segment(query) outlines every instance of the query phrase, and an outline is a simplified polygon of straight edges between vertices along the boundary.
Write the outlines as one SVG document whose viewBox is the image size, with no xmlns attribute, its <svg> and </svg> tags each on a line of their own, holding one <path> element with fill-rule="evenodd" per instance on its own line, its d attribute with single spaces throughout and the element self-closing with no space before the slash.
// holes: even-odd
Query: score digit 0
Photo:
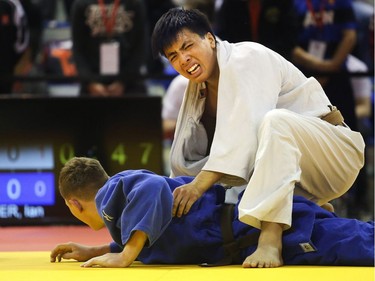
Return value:
<svg viewBox="0 0 375 281">
<path fill-rule="evenodd" d="M 72 158 L 73 158 L 75 154 L 74 149 L 72 145 L 68 143 L 65 143 L 60 147 L 59 154 L 60 163 L 64 165 L 65 165 L 67 161 L 68 161 Z"/>
<path fill-rule="evenodd" d="M 9 146 L 7 150 L 7 155 L 9 160 L 12 161 L 16 161 L 19 157 L 20 152 L 19 151 L 19 147 L 17 146 Z"/>
<path fill-rule="evenodd" d="M 12 200 L 18 200 L 21 196 L 22 191 L 22 187 L 20 182 L 17 178 L 12 178 L 8 181 L 6 189 L 8 198 Z M 34 194 L 35 196 L 40 198 L 45 196 L 47 192 L 47 187 L 45 182 L 41 180 L 39 180 L 35 182 L 34 187 Z"/>
</svg>

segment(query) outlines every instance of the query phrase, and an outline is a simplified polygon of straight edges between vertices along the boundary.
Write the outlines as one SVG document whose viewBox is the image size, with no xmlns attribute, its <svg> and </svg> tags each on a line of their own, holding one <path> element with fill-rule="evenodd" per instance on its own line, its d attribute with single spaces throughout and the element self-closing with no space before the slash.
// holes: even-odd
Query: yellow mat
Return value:
<svg viewBox="0 0 375 281">
<path fill-rule="evenodd" d="M 96 268 L 81 268 L 79 262 L 70 261 L 66 261 L 59 263 L 49 263 L 49 252 L 0 252 L 0 281 L 56 281 L 60 280 L 67 281 L 83 281 L 87 280 L 92 281 L 115 280 L 148 281 L 231 281 L 259 281 L 263 280 L 282 281 L 325 281 L 374 281 L 374 267 L 368 267 L 298 266 L 284 266 L 279 268 L 269 269 L 244 269 L 239 266 L 229 266 L 209 268 L 204 268 L 197 266 L 188 265 L 178 266 L 154 265 L 145 265 L 138 263 L 134 263 L 131 267 L 120 269 Z"/>
</svg>

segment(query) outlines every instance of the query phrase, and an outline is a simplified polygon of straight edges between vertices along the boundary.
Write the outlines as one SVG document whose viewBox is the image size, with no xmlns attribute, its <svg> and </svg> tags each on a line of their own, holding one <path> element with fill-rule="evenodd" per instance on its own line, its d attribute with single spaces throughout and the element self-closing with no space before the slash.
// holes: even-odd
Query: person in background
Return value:
<svg viewBox="0 0 375 281">
<path fill-rule="evenodd" d="M 294 0 L 295 8 L 298 15 L 300 28 L 298 38 L 298 45 L 293 51 L 293 62 L 307 75 L 318 75 L 317 79 L 321 84 L 331 102 L 337 106 L 343 114 L 346 124 L 354 130 L 357 130 L 357 119 L 355 113 L 355 100 L 346 62 L 356 43 L 356 21 L 351 0 L 334 0 L 330 1 L 324 0 Z"/>
<path fill-rule="evenodd" d="M 144 82 L 140 78 L 141 71 L 146 62 L 147 54 L 147 35 L 148 29 L 144 4 L 142 0 L 75 0 L 72 5 L 71 10 L 72 39 L 73 43 L 73 55 L 77 70 L 83 81 L 81 88 L 81 94 L 93 97 L 120 96 L 127 94 L 133 94 L 146 93 Z"/>
<path fill-rule="evenodd" d="M 148 24 L 149 22 L 148 37 L 150 38 L 154 26 L 156 22 L 160 17 L 164 13 L 175 6 L 172 0 L 144 0 L 145 6 L 146 6 L 147 16 Z M 158 75 L 163 74 L 164 70 L 164 66 L 162 60 L 153 60 L 151 49 L 147 46 L 148 57 L 147 62 L 147 70 L 148 74 L 153 75 Z"/>
<path fill-rule="evenodd" d="M 83 263 L 82 267 L 128 267 L 136 260 L 149 264 L 200 264 L 208 266 L 236 264 L 240 264 L 256 247 L 259 231 L 239 221 L 237 207 L 224 204 L 224 188 L 218 184 L 210 187 L 185 218 L 172 218 L 172 193 L 175 188 L 191 181 L 192 177 L 178 177 L 174 179 L 158 175 L 146 170 L 126 170 L 109 177 L 98 160 L 82 157 L 74 157 L 65 164 L 60 173 L 59 180 L 59 191 L 69 209 L 74 216 L 96 231 L 106 226 L 113 239 L 112 243 L 95 246 L 87 246 L 71 242 L 57 245 L 51 252 L 50 257 L 51 263 L 65 259 L 74 259 Z M 351 265 L 374 266 L 374 222 L 367 223 L 352 219 L 339 218 L 302 197 L 295 197 L 293 203 L 294 229 L 285 233 L 283 237 L 284 244 L 283 257 L 286 264 L 332 265 Z"/>
<path fill-rule="evenodd" d="M 298 23 L 293 0 L 224 0 L 216 16 L 216 22 L 214 30 L 219 38 L 232 42 L 250 41 L 257 42 L 277 52 L 289 60 L 291 57 L 292 51 L 297 44 L 298 33 Z"/>
<path fill-rule="evenodd" d="M 177 122 L 171 153 L 171 177 L 182 176 L 195 176 L 194 180 L 173 190 L 173 215 L 179 217 L 186 215 L 202 195 L 215 183 L 225 184 L 228 188 L 247 187 L 238 206 L 240 220 L 261 230 L 256 251 L 244 260 L 243 267 L 277 267 L 282 265 L 282 234 L 292 226 L 292 195 L 301 195 L 328 209 L 332 209 L 329 201 L 342 195 L 351 187 L 364 163 L 364 142 L 361 134 L 350 129 L 344 122 L 339 110 L 333 105 L 316 79 L 312 77 L 307 78 L 298 68 L 274 51 L 260 44 L 252 42 L 233 43 L 217 40 L 206 16 L 197 10 L 179 9 L 170 10 L 161 17 L 154 28 L 152 39 L 153 52 L 155 56 L 164 55 L 178 72 L 189 80 Z"/>
<path fill-rule="evenodd" d="M 360 131 L 360 124 L 356 110 L 364 107 L 358 107 L 358 101 L 366 101 L 358 97 L 358 93 L 363 90 L 355 87 L 361 86 L 363 81 L 366 83 L 366 77 L 362 80 L 351 77 L 350 72 L 354 72 L 358 67 L 351 55 L 357 43 L 357 37 L 358 23 L 354 13 L 353 5 L 353 1 L 349 0 L 332 1 L 320 0 L 295 0 L 295 6 L 299 17 L 300 29 L 298 45 L 293 52 L 293 62 L 307 75 L 316 75 L 331 102 L 340 108 L 346 123 L 352 130 Z M 337 200 L 337 204 L 343 206 L 343 212 L 347 212 L 347 216 L 357 216 L 360 209 L 366 209 L 365 205 L 359 203 L 364 201 L 365 195 L 363 191 L 367 189 L 365 169 L 362 169 L 349 193 L 344 197 Z"/>
<path fill-rule="evenodd" d="M 9 0 L 0 0 L 0 43 L 1 47 L 0 58 L 0 74 L 2 78 L 0 82 L 0 94 L 11 94 L 13 82 L 10 77 L 13 75 L 15 67 L 20 58 L 25 51 L 29 42 L 29 33 L 26 15 L 20 1 L 16 0 L 15 1 Z"/>
</svg>

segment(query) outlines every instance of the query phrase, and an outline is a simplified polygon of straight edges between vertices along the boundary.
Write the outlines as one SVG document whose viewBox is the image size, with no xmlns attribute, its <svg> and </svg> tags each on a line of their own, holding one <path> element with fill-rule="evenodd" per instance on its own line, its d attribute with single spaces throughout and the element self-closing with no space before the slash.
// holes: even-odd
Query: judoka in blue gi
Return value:
<svg viewBox="0 0 375 281">
<path fill-rule="evenodd" d="M 221 185 L 214 185 L 193 205 L 191 210 L 186 216 L 172 218 L 173 192 L 175 188 L 191 181 L 192 177 L 180 177 L 172 178 L 161 176 L 145 170 L 128 170 L 109 177 L 99 162 L 93 158 L 75 157 L 66 163 L 60 173 L 59 182 L 60 192 L 72 214 L 96 231 L 106 226 L 113 238 L 113 242 L 98 246 L 87 246 L 74 243 L 59 244 L 51 252 L 51 262 L 60 261 L 64 259 L 73 259 L 84 262 L 83 267 L 101 266 L 106 267 L 128 267 L 136 260 L 146 264 L 199 264 L 207 266 L 214 265 L 239 264 L 256 249 L 259 230 L 239 221 L 237 206 L 224 204 L 225 190 Z M 297 195 L 293 203 L 293 220 L 292 227 L 283 233 L 283 241 L 282 258 L 285 265 L 341 265 L 374 266 L 374 222 L 365 222 L 354 219 L 342 218 Z"/>
</svg>

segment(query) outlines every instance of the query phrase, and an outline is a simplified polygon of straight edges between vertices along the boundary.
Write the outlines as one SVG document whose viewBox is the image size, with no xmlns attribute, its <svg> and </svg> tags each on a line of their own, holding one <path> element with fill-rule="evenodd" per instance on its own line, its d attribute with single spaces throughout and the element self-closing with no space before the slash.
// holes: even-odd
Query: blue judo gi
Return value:
<svg viewBox="0 0 375 281">
<path fill-rule="evenodd" d="M 223 260 L 228 256 L 228 252 L 224 249 L 224 241 L 221 224 L 221 219 L 225 195 L 225 189 L 219 185 L 215 185 L 206 192 L 199 200 L 194 203 L 189 213 L 181 218 L 171 216 L 173 199 L 172 192 L 175 188 L 191 181 L 191 177 L 170 178 L 158 175 L 146 170 L 128 170 L 117 174 L 110 178 L 99 191 L 96 197 L 96 205 L 114 241 L 111 245 L 111 252 L 120 252 L 134 231 L 139 230 L 147 233 L 148 241 L 136 260 L 148 264 L 199 264 L 204 263 L 215 264 Z M 340 218 L 302 197 L 296 196 L 293 204 L 292 227 L 283 233 L 283 249 L 282 253 L 284 264 L 295 265 L 351 265 L 374 266 L 374 222 L 365 222 L 354 219 Z M 239 258 L 232 263 L 240 263 L 256 249 L 257 238 L 259 234 L 259 230 L 243 223 L 238 220 L 238 213 L 236 204 L 233 214 L 229 219 L 235 241 L 245 237 L 252 237 L 254 243 L 238 250 Z"/>
</svg>

